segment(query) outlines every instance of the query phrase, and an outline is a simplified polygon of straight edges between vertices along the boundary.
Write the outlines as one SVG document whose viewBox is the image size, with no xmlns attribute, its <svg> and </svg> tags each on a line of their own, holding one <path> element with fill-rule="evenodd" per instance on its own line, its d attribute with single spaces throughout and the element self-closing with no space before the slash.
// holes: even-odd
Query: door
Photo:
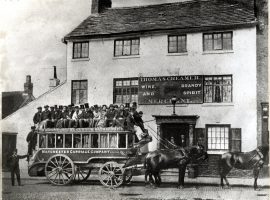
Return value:
<svg viewBox="0 0 270 200">
<path fill-rule="evenodd" d="M 9 171 L 9 167 L 10 168 L 8 160 L 10 156 L 11 156 L 14 149 L 16 149 L 16 143 L 17 135 L 12 133 L 13 134 L 8 133 L 8 134 L 3 133 L 2 138 L 2 170 L 5 171 Z"/>
<path fill-rule="evenodd" d="M 184 123 L 179 123 L 173 124 L 175 123 L 171 123 L 167 124 L 161 124 L 161 138 L 165 140 L 162 140 L 161 143 L 161 148 L 164 148 L 169 147 L 170 149 L 170 145 L 167 145 L 169 144 L 164 141 L 169 141 L 176 144 L 178 146 L 184 147 L 188 146 L 189 142 L 189 125 Z"/>
</svg>

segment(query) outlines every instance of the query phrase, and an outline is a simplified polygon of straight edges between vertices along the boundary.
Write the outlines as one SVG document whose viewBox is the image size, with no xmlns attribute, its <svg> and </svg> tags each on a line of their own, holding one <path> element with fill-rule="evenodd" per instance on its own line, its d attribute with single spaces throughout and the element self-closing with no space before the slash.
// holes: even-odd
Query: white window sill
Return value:
<svg viewBox="0 0 270 200">
<path fill-rule="evenodd" d="M 187 56 L 188 54 L 188 52 L 185 52 L 181 53 L 168 53 L 167 56 Z"/>
<path fill-rule="evenodd" d="M 212 54 L 221 54 L 234 53 L 234 51 L 232 50 L 214 50 L 212 51 L 205 51 L 202 53 L 203 55 Z"/>
<path fill-rule="evenodd" d="M 89 58 L 80 58 L 76 59 L 72 59 L 71 62 L 76 62 L 85 61 L 89 61 L 91 59 Z"/>
<path fill-rule="evenodd" d="M 113 57 L 114 60 L 121 59 L 129 59 L 140 58 L 140 55 L 132 55 L 128 56 L 117 56 Z"/>
<path fill-rule="evenodd" d="M 207 153 L 210 154 L 216 154 L 220 155 L 225 153 L 229 151 L 230 150 L 208 150 Z"/>
<path fill-rule="evenodd" d="M 204 103 L 203 102 L 202 107 L 218 107 L 221 106 L 219 107 L 230 106 L 234 106 L 234 104 L 232 103 Z"/>
</svg>

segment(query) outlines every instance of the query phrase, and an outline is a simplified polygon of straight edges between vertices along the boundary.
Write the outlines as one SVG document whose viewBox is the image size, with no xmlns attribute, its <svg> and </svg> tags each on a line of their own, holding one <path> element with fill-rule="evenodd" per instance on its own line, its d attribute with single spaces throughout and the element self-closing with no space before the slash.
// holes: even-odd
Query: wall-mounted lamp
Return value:
<svg viewBox="0 0 270 200">
<path fill-rule="evenodd" d="M 175 105 L 177 101 L 177 97 L 175 96 L 174 95 L 171 99 L 171 103 L 173 104 L 173 114 L 171 115 L 176 115 L 175 112 Z"/>
</svg>

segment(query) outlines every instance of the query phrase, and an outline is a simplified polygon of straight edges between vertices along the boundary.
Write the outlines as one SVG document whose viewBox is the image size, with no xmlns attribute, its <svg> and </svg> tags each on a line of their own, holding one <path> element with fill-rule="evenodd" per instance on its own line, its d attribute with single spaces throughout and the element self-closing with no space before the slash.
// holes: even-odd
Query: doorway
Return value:
<svg viewBox="0 0 270 200">
<path fill-rule="evenodd" d="M 178 146 L 184 147 L 188 146 L 189 142 L 189 124 L 185 123 L 163 123 L 165 124 L 161 124 L 161 135 L 162 139 L 164 139 L 170 141 L 173 139 L 175 144 Z M 163 144 L 163 147 L 161 144 L 161 148 L 166 148 Z"/>
<path fill-rule="evenodd" d="M 9 157 L 13 154 L 12 153 L 16 148 L 17 133 L 6 133 L 8 134 L 3 133 L 2 138 L 2 171 L 10 171 L 9 161 Z"/>
</svg>

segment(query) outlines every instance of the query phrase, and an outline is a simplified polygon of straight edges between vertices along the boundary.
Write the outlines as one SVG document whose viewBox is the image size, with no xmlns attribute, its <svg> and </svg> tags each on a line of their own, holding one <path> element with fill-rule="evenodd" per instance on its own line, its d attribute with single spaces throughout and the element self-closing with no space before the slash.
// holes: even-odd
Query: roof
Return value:
<svg viewBox="0 0 270 200">
<path fill-rule="evenodd" d="M 114 34 L 125 33 L 140 32 L 158 30 L 185 29 L 207 28 L 217 26 L 219 27 L 231 25 L 250 25 L 255 24 L 256 20 L 253 9 L 245 5 L 234 0 L 193 0 L 195 1 L 180 2 L 146 6 L 142 6 L 118 8 L 110 8 L 99 14 L 91 15 L 86 19 L 75 29 L 64 37 L 64 41 L 74 38 L 89 36 L 87 37 L 104 36 Z"/>
<path fill-rule="evenodd" d="M 2 92 L 2 119 L 3 119 L 9 115 L 16 111 L 20 108 L 26 105 L 30 102 L 34 100 L 36 98 L 32 95 L 27 95 L 29 94 L 22 92 L 24 91 L 14 91 L 10 92 Z"/>
</svg>

